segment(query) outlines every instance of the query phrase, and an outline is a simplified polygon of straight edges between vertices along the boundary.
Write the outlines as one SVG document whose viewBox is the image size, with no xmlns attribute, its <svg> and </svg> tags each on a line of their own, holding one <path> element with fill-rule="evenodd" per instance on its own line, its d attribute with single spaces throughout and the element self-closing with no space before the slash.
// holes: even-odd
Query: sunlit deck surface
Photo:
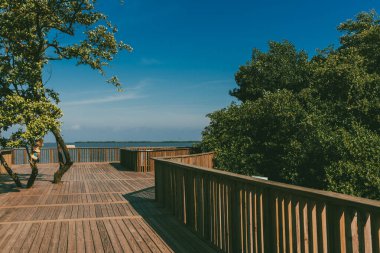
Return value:
<svg viewBox="0 0 380 253">
<path fill-rule="evenodd" d="M 105 163 L 91 164 L 85 163 L 74 165 L 64 177 L 62 183 L 57 185 L 51 183 L 53 173 L 58 165 L 40 165 L 40 175 L 32 189 L 16 189 L 8 176 L 0 175 L 0 252 L 138 252 L 216 252 L 205 243 L 179 223 L 168 213 L 154 202 L 154 175 L 149 173 L 144 174 L 119 170 L 117 165 Z M 28 166 L 14 166 L 16 172 L 21 174 L 24 179 L 31 172 Z"/>
</svg>

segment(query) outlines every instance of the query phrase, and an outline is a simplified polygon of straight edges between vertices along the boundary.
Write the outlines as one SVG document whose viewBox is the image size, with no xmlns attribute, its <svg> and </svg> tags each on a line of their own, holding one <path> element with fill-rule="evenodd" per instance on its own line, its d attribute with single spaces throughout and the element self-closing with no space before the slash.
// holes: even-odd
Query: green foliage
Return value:
<svg viewBox="0 0 380 253">
<path fill-rule="evenodd" d="M 60 127 L 59 119 L 62 115 L 61 110 L 47 99 L 42 99 L 38 101 L 34 101 L 29 99 L 26 99 L 18 95 L 8 95 L 0 104 L 0 129 L 8 130 L 9 126 L 13 126 L 18 128 L 10 136 L 9 138 L 0 138 L 0 146 L 15 147 L 24 147 L 34 143 L 37 140 L 44 137 L 50 129 L 55 129 Z"/>
<path fill-rule="evenodd" d="M 369 73 L 375 73 L 380 74 L 380 20 L 378 14 L 373 10 L 369 12 L 363 12 L 357 15 L 356 19 L 347 21 L 341 24 L 337 29 L 345 33 L 340 39 L 341 44 L 341 48 L 354 48 L 358 50 L 360 54 L 364 57 L 366 67 Z"/>
<path fill-rule="evenodd" d="M 105 68 L 121 50 L 133 50 L 130 46 L 116 39 L 117 28 L 109 21 L 107 16 L 97 11 L 95 7 L 96 0 L 64 0 L 60 1 L 36 0 L 0 0 L 0 106 L 0 138 L 6 131 L 12 135 L 8 138 L 1 137 L 1 146 L 32 146 L 36 140 L 53 130 L 59 130 L 62 113 L 57 106 L 59 102 L 59 94 L 55 91 L 47 88 L 43 80 L 43 69 L 50 61 L 75 59 L 78 65 L 87 65 L 105 76 Z M 121 90 L 121 82 L 113 75 L 107 82 Z"/>
<path fill-rule="evenodd" d="M 356 48 L 351 47 L 349 48 L 342 48 L 335 52 L 330 53 L 327 57 L 313 61 L 313 73 L 314 77 L 312 82 L 313 86 L 317 91 L 320 98 L 327 107 L 325 111 L 331 115 L 331 119 L 335 120 L 335 124 L 346 124 L 350 125 L 352 121 L 358 121 L 365 125 L 369 128 L 379 133 L 380 117 L 380 74 L 374 73 L 369 73 L 367 66 L 365 57 L 361 55 Z"/>
<path fill-rule="evenodd" d="M 289 42 L 278 43 L 270 42 L 268 53 L 254 49 L 252 61 L 241 67 L 236 75 L 237 88 L 230 92 L 242 102 L 210 114 L 211 123 L 203 132 L 202 148 L 206 151 L 212 150 L 216 151 L 216 164 L 218 168 L 249 175 L 262 175 L 274 180 L 321 189 L 325 189 L 369 198 L 380 199 L 380 96 L 379 46 L 380 26 L 379 17 L 373 12 L 359 14 L 355 20 L 350 20 L 340 25 L 339 29 L 345 33 L 341 38 L 341 45 L 338 49 L 329 48 L 320 52 L 311 59 L 302 51 L 298 52 Z"/>
<path fill-rule="evenodd" d="M 242 101 L 254 100 L 262 96 L 265 91 L 274 91 L 278 89 L 287 89 L 296 92 L 298 92 L 309 85 L 310 79 L 309 72 L 310 74 L 310 68 L 308 60 L 308 56 L 305 51 L 298 52 L 294 46 L 289 42 L 280 43 L 271 41 L 269 44 L 269 49 L 267 53 L 262 52 L 257 49 L 253 49 L 252 60 L 247 65 L 241 66 L 235 77 L 238 88 L 236 88 L 229 93 Z"/>
<path fill-rule="evenodd" d="M 335 134 L 331 143 L 331 148 L 334 148 L 334 155 L 337 157 L 326 169 L 327 189 L 342 192 L 348 194 L 369 197 L 367 198 L 379 199 L 380 175 L 380 136 L 377 134 L 359 125 L 355 125 L 348 131 L 340 128 Z"/>
</svg>

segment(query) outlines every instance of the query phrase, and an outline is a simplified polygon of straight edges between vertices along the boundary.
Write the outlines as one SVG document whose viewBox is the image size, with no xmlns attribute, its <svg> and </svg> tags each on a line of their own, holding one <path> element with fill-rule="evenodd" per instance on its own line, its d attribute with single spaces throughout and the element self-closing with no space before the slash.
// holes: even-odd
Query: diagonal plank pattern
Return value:
<svg viewBox="0 0 380 253">
<path fill-rule="evenodd" d="M 159 208 L 154 201 L 154 175 L 150 173 L 140 173 L 123 171 L 119 170 L 117 165 L 105 163 L 83 163 L 74 165 L 64 177 L 62 183 L 57 185 L 51 183 L 53 172 L 58 168 L 54 164 L 40 165 L 40 175 L 32 189 L 17 189 L 7 176 L 0 176 L 0 252 L 96 252 L 216 252 L 211 247 L 188 230 L 163 209 Z M 23 178 L 29 174 L 29 169 L 24 166 L 19 166 L 14 169 Z"/>
</svg>

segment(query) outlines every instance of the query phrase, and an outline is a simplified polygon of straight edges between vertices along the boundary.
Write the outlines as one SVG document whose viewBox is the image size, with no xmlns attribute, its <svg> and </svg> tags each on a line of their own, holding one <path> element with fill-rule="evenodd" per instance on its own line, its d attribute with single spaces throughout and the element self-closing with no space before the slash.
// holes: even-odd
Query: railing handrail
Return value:
<svg viewBox="0 0 380 253">
<path fill-rule="evenodd" d="M 253 183 L 258 185 L 262 187 L 269 187 L 277 189 L 290 193 L 294 193 L 300 196 L 308 197 L 312 197 L 326 201 L 333 201 L 335 205 L 339 203 L 336 202 L 345 203 L 343 204 L 363 208 L 368 208 L 376 212 L 380 213 L 380 201 L 357 197 L 339 193 L 328 191 L 320 190 L 299 186 L 282 183 L 269 180 L 265 180 L 226 171 L 186 164 L 168 159 L 174 157 L 165 158 L 159 157 L 161 158 L 152 158 L 153 160 L 180 166 L 188 170 L 199 171 L 216 176 L 222 176 L 234 181 L 238 181 L 246 183 Z"/>
<path fill-rule="evenodd" d="M 68 147 L 68 149 L 122 149 L 119 147 Z M 55 147 L 43 147 L 40 149 L 58 149 Z M 12 150 L 25 150 L 25 148 L 12 148 L 14 149 L 9 149 Z"/>
<path fill-rule="evenodd" d="M 171 156 L 170 155 L 176 156 L 177 155 L 189 154 L 191 149 L 190 147 L 130 147 L 126 148 L 120 148 L 120 161 L 122 165 L 125 169 L 130 170 L 141 172 L 154 172 L 154 161 L 150 159 L 153 157 Z"/>
<path fill-rule="evenodd" d="M 11 149 L 0 149 L 0 152 L 11 152 L 13 150 Z"/>
<path fill-rule="evenodd" d="M 213 152 L 204 152 L 206 153 L 201 153 L 186 155 L 173 156 L 163 157 L 159 157 L 159 159 L 163 159 L 167 160 L 179 158 L 197 157 L 208 155 L 211 155 L 215 153 Z M 155 158 L 150 158 L 153 159 L 157 159 Z"/>
<path fill-rule="evenodd" d="M 68 147 L 68 151 L 70 152 L 72 162 L 115 162 L 120 161 L 119 156 L 120 148 L 116 147 L 93 147 L 95 148 L 87 147 L 78 147 L 72 148 Z M 40 159 L 40 163 L 58 163 L 58 153 L 56 147 L 46 147 L 41 149 Z M 13 164 L 27 164 L 28 162 L 27 153 L 25 149 L 20 148 L 18 149 L 12 149 L 12 158 Z"/>
<path fill-rule="evenodd" d="M 183 150 L 187 150 L 192 148 L 190 147 L 124 147 L 119 149 L 126 150 L 134 152 L 139 152 L 144 151 L 148 152 L 163 151 Z"/>
</svg>

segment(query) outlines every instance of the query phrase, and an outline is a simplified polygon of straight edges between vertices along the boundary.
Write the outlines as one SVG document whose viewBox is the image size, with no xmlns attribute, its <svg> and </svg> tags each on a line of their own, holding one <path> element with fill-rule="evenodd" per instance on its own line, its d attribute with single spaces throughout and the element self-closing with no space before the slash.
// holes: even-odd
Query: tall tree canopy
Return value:
<svg viewBox="0 0 380 253">
<path fill-rule="evenodd" d="M 1 107 L 0 116 L 0 134 L 2 147 L 25 147 L 28 151 L 36 142 L 48 132 L 52 132 L 56 138 L 59 149 L 62 149 L 65 159 L 60 160 L 60 168 L 55 175 L 55 182 L 59 182 L 64 172 L 68 170 L 72 163 L 68 151 L 60 133 L 60 118 L 62 113 L 56 105 L 60 102 L 58 92 L 46 87 L 43 76 L 43 70 L 50 61 L 75 59 L 78 65 L 86 65 L 105 75 L 104 69 L 120 50 L 132 50 L 130 46 L 116 39 L 117 28 L 109 21 L 107 16 L 96 10 L 96 0 L 0 0 L 0 103 Z M 33 172 L 27 186 L 32 185 L 38 172 L 36 163 L 30 159 Z M 121 85 L 117 77 L 113 76 L 106 81 L 120 89 Z M 17 182 L 17 176 L 11 170 L 7 164 L 8 171 Z M 9 138 L 4 138 L 4 132 L 8 132 Z M 0 153 L 0 159 L 4 163 L 2 158 Z"/>
<path fill-rule="evenodd" d="M 337 29 L 342 32 L 339 47 L 322 50 L 310 59 L 306 52 L 298 50 L 289 42 L 269 42 L 269 51 L 263 52 L 254 48 L 252 60 L 240 68 L 236 75 L 237 87 L 229 93 L 242 101 L 210 114 L 211 123 L 203 132 L 202 148 L 206 150 L 215 150 L 217 167 L 249 175 L 262 175 L 274 180 L 365 197 L 380 199 L 380 20 L 375 11 L 358 14 L 355 19 L 344 22 Z"/>
</svg>

